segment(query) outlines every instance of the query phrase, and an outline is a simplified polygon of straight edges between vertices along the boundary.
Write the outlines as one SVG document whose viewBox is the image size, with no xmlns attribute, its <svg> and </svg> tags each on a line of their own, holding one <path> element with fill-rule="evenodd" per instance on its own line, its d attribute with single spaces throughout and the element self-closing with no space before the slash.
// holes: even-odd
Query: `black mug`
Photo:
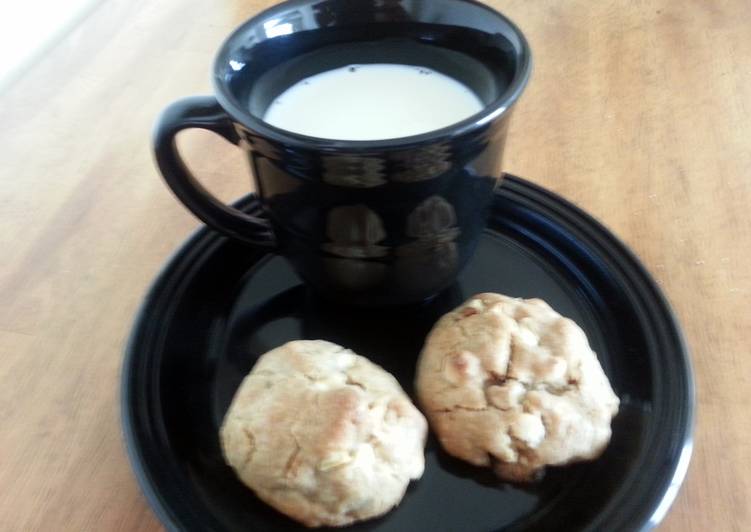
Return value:
<svg viewBox="0 0 751 532">
<path fill-rule="evenodd" d="M 502 156 L 512 107 L 526 86 L 531 68 L 530 48 L 520 30 L 501 14 L 473 0 L 293 0 L 276 5 L 247 21 L 226 40 L 216 59 L 213 72 L 215 96 L 195 97 L 172 103 L 159 118 L 154 139 L 156 159 L 162 175 L 179 199 L 205 224 L 231 237 L 285 256 L 308 285 L 323 297 L 358 306 L 400 305 L 421 302 L 449 287 L 472 255 L 485 224 L 495 188 L 500 181 Z M 282 91 L 312 75 L 351 64 L 389 63 L 423 66 L 450 76 L 473 90 L 485 106 L 480 112 L 454 125 L 415 136 L 378 141 L 344 141 L 315 138 L 279 129 L 263 121 L 264 112 Z M 219 202 L 194 179 L 175 148 L 175 134 L 190 127 L 211 130 L 247 151 L 262 211 L 253 216 Z"/>
</svg>

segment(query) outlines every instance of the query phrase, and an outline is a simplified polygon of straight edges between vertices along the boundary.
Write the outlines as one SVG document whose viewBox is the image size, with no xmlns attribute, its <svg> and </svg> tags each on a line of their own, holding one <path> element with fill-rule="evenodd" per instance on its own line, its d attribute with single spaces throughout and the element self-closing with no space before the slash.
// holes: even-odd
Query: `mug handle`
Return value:
<svg viewBox="0 0 751 532">
<path fill-rule="evenodd" d="M 221 202 L 202 186 L 189 171 L 179 154 L 175 140 L 176 134 L 185 129 L 196 128 L 208 130 L 216 133 L 235 145 L 239 145 L 240 139 L 229 116 L 221 107 L 213 96 L 197 96 L 175 101 L 163 111 L 156 124 L 153 140 L 156 161 L 164 179 L 175 194 L 192 213 L 212 228 L 228 236 L 256 246 L 272 248 L 276 245 L 270 222 L 266 219 L 244 213 Z"/>
</svg>

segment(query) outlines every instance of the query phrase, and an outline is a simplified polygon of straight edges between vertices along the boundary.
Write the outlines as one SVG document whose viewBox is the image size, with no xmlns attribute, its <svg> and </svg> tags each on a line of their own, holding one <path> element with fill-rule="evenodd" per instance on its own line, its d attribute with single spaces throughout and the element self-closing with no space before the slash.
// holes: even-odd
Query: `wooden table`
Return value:
<svg viewBox="0 0 751 532">
<path fill-rule="evenodd" d="M 210 92 L 209 67 L 221 40 L 240 22 L 270 2 L 260 0 L 107 0 L 0 98 L 0 530 L 156 530 L 160 526 L 139 491 L 124 452 L 118 408 L 119 376 L 124 341 L 146 289 L 169 254 L 200 224 L 166 190 L 153 167 L 150 149 L 150 128 L 159 111 L 174 98 Z M 699 401 L 695 449 L 687 480 L 661 529 L 667 531 L 751 531 L 751 414 L 747 408 L 750 387 L 751 275 L 751 3 L 742 0 L 688 1 L 493 0 L 528 34 L 537 60 L 533 79 L 516 113 L 507 150 L 506 168 L 566 196 L 599 218 L 634 249 L 657 278 L 679 314 L 693 352 Z M 209 133 L 188 132 L 180 141 L 195 172 L 224 200 L 249 190 L 242 154 Z"/>
</svg>

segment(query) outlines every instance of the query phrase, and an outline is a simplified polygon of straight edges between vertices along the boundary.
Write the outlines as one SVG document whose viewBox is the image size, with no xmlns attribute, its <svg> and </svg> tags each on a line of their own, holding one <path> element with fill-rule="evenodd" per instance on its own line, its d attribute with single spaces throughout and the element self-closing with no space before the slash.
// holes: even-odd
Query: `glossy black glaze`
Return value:
<svg viewBox="0 0 751 532">
<path fill-rule="evenodd" d="M 493 190 L 497 184 L 511 108 L 525 87 L 531 68 L 530 50 L 518 29 L 499 13 L 470 0 L 296 0 L 275 6 L 248 21 L 228 38 L 217 57 L 214 69 L 216 101 L 209 97 L 179 101 L 167 108 L 156 127 L 155 152 L 162 174 L 177 196 L 200 218 L 214 228 L 255 245 L 274 246 L 313 289 L 327 298 L 357 306 L 397 305 L 422 301 L 448 287 L 472 255 L 486 221 Z M 451 76 L 471 87 L 487 106 L 479 113 L 453 126 L 416 136 L 382 141 L 342 141 L 313 138 L 277 129 L 260 120 L 273 98 L 300 79 L 322 71 L 350 64 L 397 63 L 423 65 Z M 186 170 L 175 150 L 174 135 L 186 127 L 202 127 L 217 132 L 246 150 L 268 221 L 236 213 L 210 196 Z"/>
<path fill-rule="evenodd" d="M 289 340 L 322 338 L 344 344 L 384 366 L 411 393 L 416 358 L 425 335 L 438 316 L 475 292 L 496 291 L 522 297 L 541 297 L 583 326 L 622 403 L 613 425 L 613 438 L 604 455 L 595 462 L 550 470 L 541 481 L 524 487 L 500 482 L 487 471 L 468 466 L 445 455 L 432 437 L 428 443 L 425 477 L 412 484 L 401 506 L 383 518 L 348 528 L 355 531 L 416 531 L 563 530 L 619 531 L 649 529 L 664 516 L 684 476 L 690 455 L 694 402 L 691 367 L 678 325 L 658 288 L 633 255 L 598 223 L 562 199 L 516 178 L 507 178 L 495 196 L 488 230 L 482 236 L 477 252 L 454 286 L 425 305 L 388 311 L 344 310 L 315 298 L 282 259 L 202 230 L 179 251 L 155 282 L 136 322 L 123 368 L 122 414 L 127 445 L 136 474 L 152 506 L 168 528 L 186 530 L 303 530 L 255 498 L 223 463 L 216 434 L 236 387 L 260 354 Z M 254 200 L 239 203 L 242 209 L 253 208 Z"/>
</svg>

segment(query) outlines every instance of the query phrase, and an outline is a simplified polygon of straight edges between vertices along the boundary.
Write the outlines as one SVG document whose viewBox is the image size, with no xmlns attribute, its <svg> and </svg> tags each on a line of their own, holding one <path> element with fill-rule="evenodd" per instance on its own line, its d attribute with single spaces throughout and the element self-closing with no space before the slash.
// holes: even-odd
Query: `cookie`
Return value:
<svg viewBox="0 0 751 532">
<path fill-rule="evenodd" d="M 424 449 L 428 423 L 392 376 L 380 367 L 344 348 L 326 341 L 295 341 L 273 350 L 262 356 L 238 389 L 221 427 L 220 437 L 224 458 L 243 482 L 268 504 L 307 526 L 341 526 L 382 515 L 400 502 L 410 481 L 421 477 L 424 469 Z"/>
<path fill-rule="evenodd" d="M 416 385 L 419 402 L 444 449 L 450 454 L 475 465 L 492 467 L 499 477 L 514 481 L 528 481 L 535 478 L 549 465 L 560 465 L 597 458 L 603 451 L 611 438 L 611 421 L 618 411 L 619 403 L 582 329 L 569 319 L 563 317 L 540 299 L 524 300 L 488 293 L 475 296 L 440 319 L 429 334 L 418 363 Z"/>
</svg>

